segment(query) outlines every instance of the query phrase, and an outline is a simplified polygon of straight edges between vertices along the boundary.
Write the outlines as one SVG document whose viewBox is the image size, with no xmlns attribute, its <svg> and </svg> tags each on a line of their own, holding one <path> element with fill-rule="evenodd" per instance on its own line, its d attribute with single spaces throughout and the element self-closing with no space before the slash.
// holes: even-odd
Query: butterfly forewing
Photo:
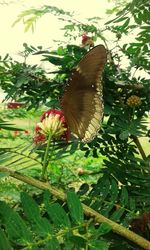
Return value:
<svg viewBox="0 0 150 250">
<path fill-rule="evenodd" d="M 87 142 L 92 140 L 96 136 L 97 132 L 100 127 L 103 115 L 103 106 L 102 89 L 101 76 L 103 69 L 104 65 L 106 62 L 106 51 L 103 45 L 98 45 L 87 53 L 80 61 L 76 68 L 72 72 L 64 91 L 64 95 L 62 99 L 62 105 L 64 112 L 65 117 L 71 131 L 73 133 L 79 137 L 83 142 Z"/>
</svg>

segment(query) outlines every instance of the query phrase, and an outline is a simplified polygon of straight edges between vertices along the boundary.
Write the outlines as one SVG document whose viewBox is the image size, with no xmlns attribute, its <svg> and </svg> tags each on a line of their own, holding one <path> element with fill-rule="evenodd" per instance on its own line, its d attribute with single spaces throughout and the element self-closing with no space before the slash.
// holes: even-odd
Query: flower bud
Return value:
<svg viewBox="0 0 150 250">
<path fill-rule="evenodd" d="M 82 36 L 82 46 L 84 47 L 88 47 L 86 46 L 90 47 L 94 47 L 94 43 L 91 37 L 88 36 L 87 33 L 84 33 Z"/>
<path fill-rule="evenodd" d="M 141 104 L 141 98 L 135 95 L 130 96 L 127 100 L 127 105 L 131 107 L 135 107 Z"/>
</svg>

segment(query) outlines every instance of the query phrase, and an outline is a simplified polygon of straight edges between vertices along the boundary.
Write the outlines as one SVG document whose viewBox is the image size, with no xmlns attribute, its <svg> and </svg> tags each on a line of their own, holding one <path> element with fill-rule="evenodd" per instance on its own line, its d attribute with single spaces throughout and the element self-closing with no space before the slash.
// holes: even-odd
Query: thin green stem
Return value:
<svg viewBox="0 0 150 250">
<path fill-rule="evenodd" d="M 42 180 L 45 180 L 46 182 L 47 178 L 47 168 L 49 161 L 49 149 L 52 137 L 51 134 L 49 134 L 46 148 L 44 156 L 43 164 L 42 171 Z"/>
<path fill-rule="evenodd" d="M 53 232 L 53 234 L 47 234 L 49 235 L 45 238 L 38 241 L 34 242 L 31 244 L 23 248 L 22 250 L 30 250 L 31 248 L 31 247 L 35 246 L 39 246 L 46 243 L 47 242 L 54 237 L 58 238 L 72 231 L 72 232 L 76 231 L 76 230 L 86 226 L 87 223 L 84 223 L 78 226 L 75 226 L 71 228 L 62 229 L 58 232 Z M 86 239 L 83 234 L 82 237 L 84 239 Z M 81 235 L 80 236 L 81 238 Z"/>
</svg>

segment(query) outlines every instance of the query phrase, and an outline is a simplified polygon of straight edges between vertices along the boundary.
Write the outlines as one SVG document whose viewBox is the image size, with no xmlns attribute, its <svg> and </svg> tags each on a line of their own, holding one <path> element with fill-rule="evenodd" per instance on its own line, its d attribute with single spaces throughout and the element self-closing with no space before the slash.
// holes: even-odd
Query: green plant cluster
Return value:
<svg viewBox="0 0 150 250">
<path fill-rule="evenodd" d="M 71 71 L 86 52 L 85 48 L 73 44 L 74 39 L 82 32 L 89 32 L 95 43 L 105 43 L 108 55 L 108 60 L 103 73 L 102 81 L 104 92 L 104 118 L 102 127 L 97 136 L 92 142 L 85 144 L 77 141 L 71 142 L 67 145 L 63 142 L 55 142 L 52 146 L 54 154 L 49 153 L 48 157 L 53 161 L 72 154 L 79 149 L 85 152 L 86 157 L 92 156 L 98 159 L 103 157 L 103 167 L 96 172 L 92 172 L 88 174 L 96 177 L 92 184 L 90 178 L 84 179 L 77 191 L 81 201 L 88 206 L 111 220 L 119 223 L 126 228 L 131 228 L 132 220 L 140 215 L 150 214 L 150 157 L 146 154 L 142 143 L 143 137 L 148 143 L 150 135 L 148 126 L 149 118 L 148 114 L 150 105 L 150 86 L 148 76 L 150 66 L 149 61 L 149 20 L 148 16 L 149 0 L 134 0 L 128 4 L 100 29 L 99 27 L 100 18 L 87 19 L 87 23 L 82 23 L 75 19 L 72 14 L 50 6 L 45 6 L 38 10 L 32 9 L 21 14 L 16 22 L 24 20 L 26 30 L 34 26 L 37 19 L 46 13 L 51 12 L 64 22 L 64 31 L 65 35 L 72 44 L 59 46 L 56 50 L 44 49 L 40 46 L 36 48 L 24 43 L 24 53 L 25 63 L 14 62 L 7 56 L 0 61 L 0 85 L 7 94 L 6 99 L 11 98 L 15 100 L 24 102 L 28 109 L 40 107 L 42 103 L 48 108 L 61 108 L 60 98 L 63 92 L 64 82 L 67 82 Z M 10 208 L 2 201 L 0 212 L 2 217 L 1 221 L 1 238 L 4 245 L 8 245 L 9 250 L 13 244 L 22 249 L 59 249 L 108 249 L 116 250 L 119 246 L 123 249 L 142 249 L 122 237 L 120 238 L 113 232 L 103 236 L 103 242 L 100 236 L 110 230 L 107 226 L 95 224 L 91 216 L 84 218 L 81 205 L 75 194 L 71 193 L 67 204 L 58 202 L 43 206 L 41 213 L 37 204 L 26 194 L 21 194 L 21 205 L 23 209 L 18 213 Z M 41 167 L 45 149 L 45 145 L 32 149 L 27 145 L 21 145 L 17 148 L 1 148 L 1 164 L 16 170 L 18 166 L 23 166 L 27 161 L 33 166 Z M 27 64 L 28 55 L 41 55 L 41 60 L 49 63 L 51 70 L 46 72 L 37 65 L 32 66 Z M 147 220 L 138 233 L 149 240 L 149 226 L 150 220 Z M 19 231 L 11 229 L 10 219 L 17 220 Z M 123 38 L 130 36 L 131 32 L 135 34 L 134 42 L 123 42 Z M 113 35 L 114 43 L 114 49 L 107 37 L 108 33 Z M 121 65 L 123 58 L 127 58 L 127 68 Z M 56 183 L 57 187 L 60 187 L 60 183 Z M 22 232 L 26 232 L 25 239 Z M 5 211 L 9 213 L 10 217 L 7 216 Z M 68 186 L 63 184 L 67 190 Z M 30 229 L 28 231 L 26 223 Z"/>
<path fill-rule="evenodd" d="M 54 201 L 48 192 L 45 192 L 43 196 L 43 202 L 39 205 L 26 193 L 21 193 L 21 206 L 17 212 L 12 209 L 4 202 L 0 201 L 0 215 L 3 217 L 0 221 L 1 228 L 0 231 L 0 246 L 1 250 L 7 250 L 16 249 L 87 249 L 100 249 L 107 250 L 108 246 L 107 242 L 102 237 L 111 230 L 110 226 L 104 223 L 97 227 L 95 226 L 93 220 L 89 221 L 85 219 L 81 203 L 77 195 L 73 192 L 68 192 L 67 197 L 67 204 L 62 205 Z"/>
</svg>

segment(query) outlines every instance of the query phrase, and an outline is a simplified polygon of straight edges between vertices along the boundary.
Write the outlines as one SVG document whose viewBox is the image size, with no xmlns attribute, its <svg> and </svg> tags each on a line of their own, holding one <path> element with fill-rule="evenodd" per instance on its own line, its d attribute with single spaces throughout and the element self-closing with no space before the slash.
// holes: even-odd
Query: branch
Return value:
<svg viewBox="0 0 150 250">
<path fill-rule="evenodd" d="M 139 140 L 137 136 L 132 135 L 131 137 L 136 145 L 144 161 L 145 159 L 146 161 L 146 157 L 147 158 L 145 153 Z"/>
<path fill-rule="evenodd" d="M 142 237 L 133 232 L 119 224 L 105 217 L 86 205 L 84 204 L 82 204 L 84 211 L 85 214 L 94 218 L 96 222 L 100 223 L 105 222 L 109 224 L 114 232 L 122 236 L 138 245 L 146 250 L 150 250 L 150 242 Z M 0 167 L 0 172 L 4 172 L 9 173 L 10 176 L 14 178 L 24 182 L 28 184 L 43 190 L 47 189 L 48 190 L 55 196 L 59 199 L 65 201 L 66 199 L 66 194 L 58 189 L 54 187 L 51 186 L 48 182 L 46 183 L 42 182 L 31 177 L 29 177 L 16 171 L 14 171 L 6 167 Z"/>
<path fill-rule="evenodd" d="M 144 88 L 145 87 L 141 84 L 129 84 L 123 83 L 119 82 L 121 83 L 117 82 L 116 84 L 118 87 L 122 87 L 130 89 L 139 89 L 139 90 Z"/>
<path fill-rule="evenodd" d="M 138 90 L 144 89 L 145 86 L 141 84 L 128 84 L 120 82 L 116 82 L 118 83 L 115 83 L 115 85 L 121 88 L 131 89 Z M 150 92 L 150 88 L 148 86 L 147 91 Z"/>
<path fill-rule="evenodd" d="M 144 161 L 148 160 L 147 159 L 147 157 L 139 140 L 137 136 L 132 135 L 131 137 L 133 140 L 133 141 L 136 145 Z M 145 162 L 145 166 L 148 167 L 150 167 L 150 163 L 149 162 Z"/>
</svg>

